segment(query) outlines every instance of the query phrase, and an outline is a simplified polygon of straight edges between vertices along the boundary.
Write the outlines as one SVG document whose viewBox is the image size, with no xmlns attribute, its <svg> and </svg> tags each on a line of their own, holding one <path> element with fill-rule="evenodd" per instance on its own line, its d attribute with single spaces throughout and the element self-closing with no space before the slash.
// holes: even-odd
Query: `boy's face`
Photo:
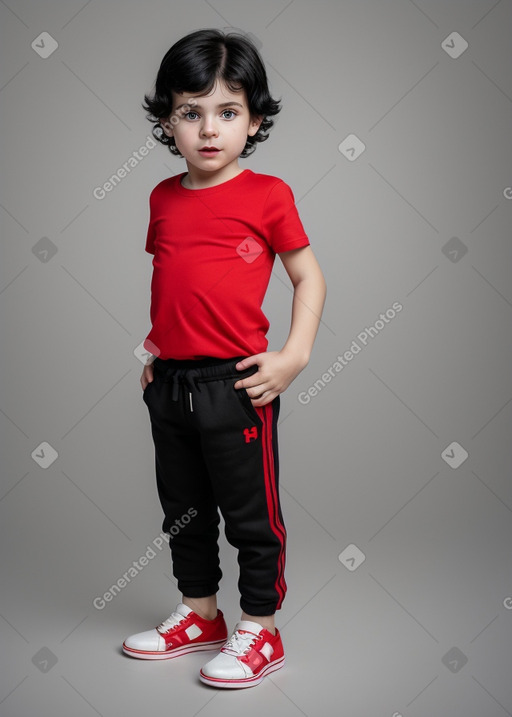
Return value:
<svg viewBox="0 0 512 717">
<path fill-rule="evenodd" d="M 173 93 L 173 112 L 169 118 L 160 121 L 166 135 L 174 137 L 177 147 L 189 165 L 205 172 L 215 172 L 231 164 L 238 164 L 237 160 L 245 146 L 248 136 L 254 136 L 258 130 L 263 117 L 251 118 L 245 91 L 234 93 L 229 90 L 223 82 L 217 82 L 212 93 L 207 96 L 200 96 L 196 93 Z M 218 151 L 205 151 L 203 147 L 215 147 Z"/>
</svg>

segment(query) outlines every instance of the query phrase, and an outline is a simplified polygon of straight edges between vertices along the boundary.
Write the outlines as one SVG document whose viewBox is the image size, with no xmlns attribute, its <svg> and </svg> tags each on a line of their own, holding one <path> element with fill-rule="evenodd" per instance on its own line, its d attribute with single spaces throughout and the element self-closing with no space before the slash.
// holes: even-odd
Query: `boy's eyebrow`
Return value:
<svg viewBox="0 0 512 717">
<path fill-rule="evenodd" d="M 217 108 L 221 108 L 235 105 L 241 107 L 243 110 L 243 105 L 237 102 L 233 101 L 234 102 L 227 102 L 217 105 Z M 178 106 L 175 111 L 176 111 L 185 106 L 200 109 L 202 109 L 201 105 L 196 104 L 192 105 L 189 103 L 183 103 Z"/>
</svg>

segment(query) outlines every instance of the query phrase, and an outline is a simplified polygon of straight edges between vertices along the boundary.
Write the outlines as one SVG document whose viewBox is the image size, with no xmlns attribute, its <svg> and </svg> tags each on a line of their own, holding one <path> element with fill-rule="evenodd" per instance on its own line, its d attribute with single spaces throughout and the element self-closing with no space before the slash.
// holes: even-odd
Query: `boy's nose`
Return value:
<svg viewBox="0 0 512 717">
<path fill-rule="evenodd" d="M 214 123 L 210 121 L 205 121 L 201 129 L 201 134 L 206 137 L 213 136 L 217 135 L 218 133 L 217 129 Z"/>
</svg>

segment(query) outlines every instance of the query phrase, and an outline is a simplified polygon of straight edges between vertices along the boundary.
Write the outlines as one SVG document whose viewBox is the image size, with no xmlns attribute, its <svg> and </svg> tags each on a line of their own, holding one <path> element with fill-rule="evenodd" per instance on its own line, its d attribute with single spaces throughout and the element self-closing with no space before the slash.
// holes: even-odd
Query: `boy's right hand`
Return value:
<svg viewBox="0 0 512 717">
<path fill-rule="evenodd" d="M 140 380 L 143 392 L 145 390 L 148 384 L 152 382 L 154 377 L 153 374 L 153 364 L 148 364 L 144 366 L 144 368 Z"/>
</svg>

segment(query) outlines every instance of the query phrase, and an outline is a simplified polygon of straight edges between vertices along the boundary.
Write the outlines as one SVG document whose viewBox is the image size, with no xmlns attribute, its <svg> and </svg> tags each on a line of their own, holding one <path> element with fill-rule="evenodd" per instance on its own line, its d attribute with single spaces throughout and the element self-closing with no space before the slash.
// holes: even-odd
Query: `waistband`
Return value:
<svg viewBox="0 0 512 717">
<path fill-rule="evenodd" d="M 180 386 L 185 385 L 190 389 L 194 388 L 200 390 L 198 384 L 211 380 L 223 378 L 242 378 L 250 376 L 258 370 L 257 364 L 239 372 L 235 367 L 237 363 L 247 357 L 241 356 L 227 359 L 221 359 L 212 357 L 196 360 L 155 359 L 153 363 L 154 371 L 164 377 L 164 382 L 172 385 L 172 399 L 177 401 Z"/>
</svg>

